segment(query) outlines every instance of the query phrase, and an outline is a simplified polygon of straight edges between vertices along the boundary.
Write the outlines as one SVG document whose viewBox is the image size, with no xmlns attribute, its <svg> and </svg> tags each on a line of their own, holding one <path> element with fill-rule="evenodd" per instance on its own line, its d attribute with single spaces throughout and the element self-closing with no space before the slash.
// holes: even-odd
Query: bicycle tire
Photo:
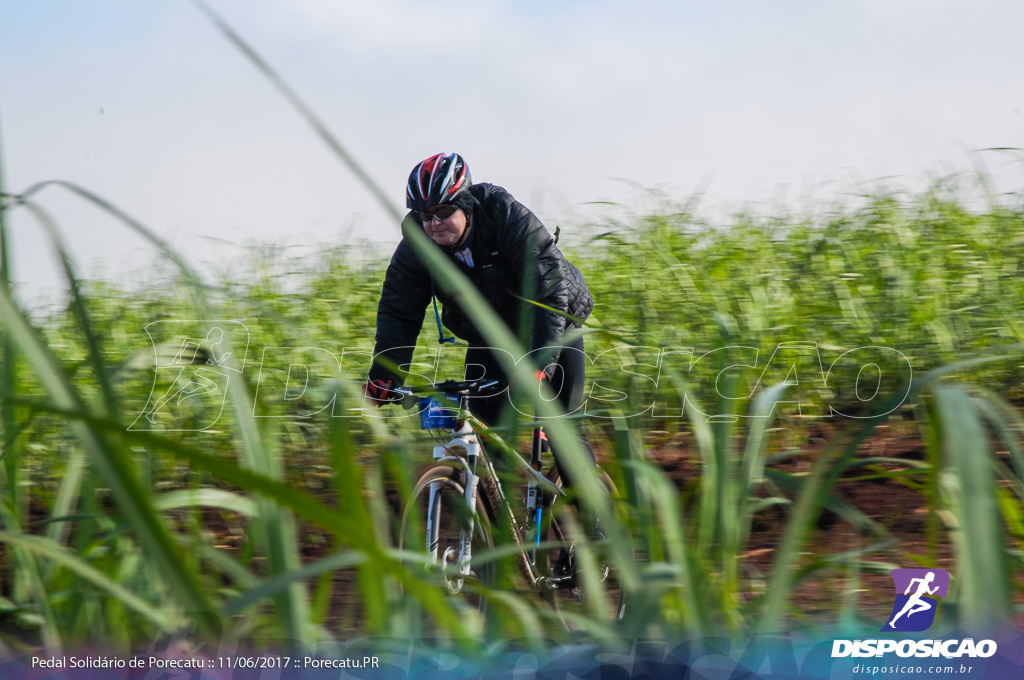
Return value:
<svg viewBox="0 0 1024 680">
<path fill-rule="evenodd" d="M 475 612 L 481 615 L 486 613 L 486 599 L 479 594 L 479 586 L 488 587 L 493 583 L 494 572 L 491 564 L 469 564 L 472 572 L 469 578 L 461 578 L 455 570 L 454 560 L 458 554 L 461 528 L 465 526 L 469 516 L 464 499 L 465 471 L 449 465 L 431 465 L 421 473 L 413 487 L 412 494 L 403 511 L 398 544 L 400 549 L 410 542 L 429 556 L 426 565 L 428 569 L 439 568 L 453 607 L 461 612 Z M 477 498 L 471 554 L 475 555 L 494 546 L 482 490 Z M 435 498 L 439 528 L 437 551 L 433 553 L 426 544 L 426 526 L 430 496 L 430 484 L 439 483 L 439 492 Z M 430 564 L 435 554 L 437 563 Z"/>
<path fill-rule="evenodd" d="M 596 611 L 609 620 L 623 618 L 625 611 L 625 597 L 609 563 L 599 559 L 595 572 L 589 580 L 577 573 L 575 559 L 576 541 L 573 527 L 587 533 L 592 530 L 580 518 L 578 508 L 563 499 L 551 495 L 546 498 L 544 510 L 546 517 L 541 528 L 541 540 L 555 546 L 537 551 L 536 562 L 538 572 L 543 576 L 549 576 L 557 586 L 553 588 L 548 598 L 554 608 L 558 610 L 566 627 L 572 629 L 574 618 L 591 618 Z M 615 486 L 608 474 L 599 470 L 600 479 L 612 498 L 616 495 Z M 561 486 L 561 477 L 555 465 L 546 475 L 552 483 Z M 602 598 L 605 605 L 596 607 L 587 604 L 586 600 L 596 596 Z"/>
</svg>

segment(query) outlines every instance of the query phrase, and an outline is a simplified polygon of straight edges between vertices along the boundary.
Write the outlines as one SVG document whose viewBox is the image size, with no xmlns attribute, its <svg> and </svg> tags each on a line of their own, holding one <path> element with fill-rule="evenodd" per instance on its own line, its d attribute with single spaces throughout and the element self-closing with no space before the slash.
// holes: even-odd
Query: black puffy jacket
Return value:
<svg viewBox="0 0 1024 680">
<path fill-rule="evenodd" d="M 475 201 L 468 240 L 459 247 L 469 249 L 471 258 L 459 258 L 449 252 L 450 259 L 469 279 L 513 332 L 519 334 L 520 318 L 529 320 L 528 351 L 552 345 L 575 322 L 523 301 L 526 297 L 583 321 L 588 317 L 594 305 L 581 272 L 565 258 L 540 220 L 502 188 L 491 184 L 473 184 L 469 190 Z M 387 269 L 378 308 L 375 354 L 400 367 L 409 364 L 433 291 L 443 306 L 442 321 L 447 328 L 471 345 L 482 346 L 487 343 L 456 301 L 439 286 L 432 286 L 431 274 L 404 239 L 398 246 Z M 376 362 L 370 371 L 370 378 L 388 378 L 401 382 L 402 378 Z M 525 290 L 532 278 L 535 293 Z M 528 313 L 521 313 L 522 305 L 529 305 Z"/>
</svg>

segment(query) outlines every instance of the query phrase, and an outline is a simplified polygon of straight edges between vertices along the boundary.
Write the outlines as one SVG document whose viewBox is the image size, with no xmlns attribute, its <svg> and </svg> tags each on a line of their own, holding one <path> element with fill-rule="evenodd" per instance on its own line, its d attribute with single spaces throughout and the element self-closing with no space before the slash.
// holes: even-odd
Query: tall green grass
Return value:
<svg viewBox="0 0 1024 680">
<path fill-rule="evenodd" d="M 851 593 L 826 614 L 801 618 L 807 591 L 838 580 L 854 585 L 896 566 L 947 566 L 955 576 L 951 622 L 974 626 L 1019 615 L 1024 536 L 1020 373 L 1024 328 L 1017 317 L 1023 295 L 1024 211 L 1005 202 L 965 208 L 972 177 L 911 195 L 878 190 L 847 206 L 824 206 L 814 214 L 736 215 L 725 224 L 710 223 L 685 204 L 642 216 L 610 208 L 606 222 L 576 227 L 569 248 L 598 301 L 585 333 L 594 386 L 585 423 L 622 495 L 608 500 L 579 450 L 567 456 L 584 507 L 601 515 L 608 540 L 601 557 L 612 562 L 630 605 L 622 622 L 595 616 L 574 622 L 573 634 L 531 593 L 495 591 L 484 623 L 444 596 L 435 575 L 421 573 L 420 556 L 395 549 L 394 525 L 416 463 L 426 462 L 430 445 L 407 418 L 335 417 L 357 415 L 386 253 L 372 257 L 360 246 L 337 246 L 299 261 L 286 261 L 272 248 L 248 250 L 246 267 L 226 270 L 222 280 L 204 280 L 144 223 L 78 185 L 58 181 L 3 195 L 0 211 L 0 319 L 3 334 L 0 634 L 8 652 L 97 641 L 125 649 L 179 637 L 222 647 L 325 648 L 340 637 L 409 635 L 421 610 L 437 625 L 429 633 L 479 648 L 479 630 L 490 640 L 625 636 L 733 635 L 859 623 L 875 614 Z M 161 432 L 130 427 L 156 390 L 168 388 L 153 363 L 175 338 L 149 339 L 144 328 L 160 319 L 245 320 L 250 336 L 228 333 L 224 411 L 212 429 L 190 427 L 209 405 L 164 413 Z M 108 212 L 112 224 L 145 236 L 168 267 L 146 287 L 128 293 L 115 282 L 83 281 L 45 206 L 46 191 L 68 191 Z M 7 214 L 25 210 L 50 236 L 67 278 L 67 307 L 42 317 L 30 315 L 12 287 Z M 857 477 L 906 487 L 925 511 L 924 550 L 904 549 L 884 521 L 836 493 Z M 493 345 L 521 357 L 524 348 L 412 223 L 402 228 L 443 287 L 459 289 Z M 855 388 L 861 364 L 836 361 L 851 349 L 888 346 L 906 354 L 915 379 L 887 378 L 875 398 L 866 400 Z M 401 223 L 388 198 L 314 114 L 231 28 L 211 17 Z M 270 374 L 304 362 L 312 379 L 300 400 L 261 378 L 260 363 Z M 781 528 L 767 571 L 758 571 L 750 558 L 751 536 L 768 523 Z M 906 455 L 865 454 L 882 428 L 921 445 Z M 689 466 L 683 480 L 669 478 L 652 460 L 667 454 Z M 819 523 L 833 514 L 857 541 L 838 544 Z M 460 371 L 458 352 L 447 350 L 437 359 L 438 372 Z M 594 546 L 583 546 L 582 562 L 596 565 Z M 506 560 L 509 551 L 500 547 L 480 559 Z M 534 398 L 538 415 L 553 415 L 545 399 Z M 416 360 L 433 364 L 427 343 Z"/>
</svg>

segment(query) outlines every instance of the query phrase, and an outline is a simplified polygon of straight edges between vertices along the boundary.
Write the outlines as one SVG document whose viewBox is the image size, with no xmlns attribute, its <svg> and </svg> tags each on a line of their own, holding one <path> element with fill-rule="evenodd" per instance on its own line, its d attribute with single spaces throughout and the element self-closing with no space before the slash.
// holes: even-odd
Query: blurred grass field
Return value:
<svg viewBox="0 0 1024 680">
<path fill-rule="evenodd" d="M 410 420 L 364 410 L 360 398 L 386 256 L 360 244 L 328 244 L 314 255 L 291 259 L 273 244 L 257 244 L 216 277 L 201 277 L 141 221 L 74 184 L 54 183 L 3 193 L 0 378 L 0 655 L 94 643 L 127 652 L 179 640 L 225 648 L 327 649 L 345 639 L 430 637 L 470 648 L 511 639 L 539 647 L 553 640 L 699 636 L 877 628 L 891 601 L 887 572 L 894 567 L 937 566 L 954 574 L 940 626 L 980 628 L 1021 619 L 1024 464 L 1021 373 L 1024 362 L 1024 206 L 1021 193 L 993 196 L 983 175 L 964 174 L 914 193 L 872 186 L 797 213 L 753 208 L 710 220 L 690 202 L 662 201 L 642 215 L 611 205 L 602 220 L 565 229 L 565 250 L 585 275 L 597 303 L 585 331 L 592 386 L 584 425 L 621 493 L 608 507 L 598 500 L 596 476 L 574 458 L 583 503 L 604 514 L 608 553 L 630 604 L 621 622 L 591 616 L 567 629 L 537 597 L 514 588 L 482 592 L 492 602 L 485 620 L 443 595 L 437 575 L 419 570 L 422 557 L 395 549 L 395 510 L 433 442 Z M 82 280 L 45 207 L 48 192 L 68 191 L 108 212 L 112 227 L 148 237 L 158 263 L 143 282 Z M 12 281 L 6 215 L 25 210 L 50 234 L 68 282 L 65 304 L 45 312 L 27 309 Z M 462 369 L 459 348 L 438 349 L 428 317 L 415 360 L 420 376 L 452 377 Z M 250 50 L 253 63 L 276 83 L 342 161 L 357 169 L 344 148 Z M 467 293 L 492 343 L 520 357 L 523 348 Z M 457 271 L 418 244 L 441 286 L 460 286 Z"/>
<path fill-rule="evenodd" d="M 869 625 L 886 603 L 886 571 L 897 566 L 942 566 L 953 573 L 955 593 L 942 611 L 949 624 L 1020 616 L 1021 598 L 1021 368 L 1024 213 L 1006 196 L 980 210 L 964 208 L 972 177 L 915 196 L 878 192 L 849 207 L 764 218 L 739 213 L 729 224 L 711 224 L 668 204 L 660 214 L 615 216 L 572 232 L 565 247 L 587 277 L 598 304 L 585 332 L 593 387 L 585 426 L 622 490 L 614 519 L 645 560 L 617 567 L 632 575 L 635 618 L 591 623 L 592 631 L 625 635 L 739 634 L 788 628 Z M 394 550 L 392 501 L 416 465 L 427 462 L 430 441 L 406 418 L 353 417 L 371 344 L 376 302 L 386 260 L 357 247 L 335 246 L 303 260 L 282 259 L 272 247 L 255 248 L 229 278 L 201 283 L 189 269 L 163 275 L 130 292 L 110 281 L 80 281 L 67 255 L 68 306 L 32 320 L 9 288 L 3 290 L 3 478 L 0 623 L 8 650 L 100 640 L 123 649 L 186 633 L 202 640 L 312 645 L 355 635 L 409 635 L 410 607 L 427 607 L 438 626 L 419 635 L 558 638 L 567 634 L 539 600 L 524 592 L 501 593 L 487 623 L 471 620 Z M 202 338 L 196 320 L 222 320 L 236 363 L 213 394 L 168 403 L 150 427 L 138 418 L 173 382 L 156 367 L 178 348 L 182 329 Z M 459 348 L 436 349 L 428 317 L 416 357 L 421 375 L 453 376 L 461 369 Z M 879 377 L 836 359 L 860 347 L 881 347 Z M 4 210 L 30 209 L 36 199 L 9 196 Z M 912 367 L 912 383 L 904 375 L 897 353 Z M 218 351 L 202 345 L 200 360 Z"/>
</svg>

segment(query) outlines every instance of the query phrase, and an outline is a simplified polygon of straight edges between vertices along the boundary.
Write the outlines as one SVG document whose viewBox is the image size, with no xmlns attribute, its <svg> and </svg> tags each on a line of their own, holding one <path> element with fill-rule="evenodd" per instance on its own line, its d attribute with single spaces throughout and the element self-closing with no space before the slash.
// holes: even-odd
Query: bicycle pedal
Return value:
<svg viewBox="0 0 1024 680">
<path fill-rule="evenodd" d="M 575 551 L 571 548 L 568 549 L 562 548 L 553 563 L 551 568 L 552 576 L 561 577 L 567 576 L 575 572 Z"/>
</svg>

